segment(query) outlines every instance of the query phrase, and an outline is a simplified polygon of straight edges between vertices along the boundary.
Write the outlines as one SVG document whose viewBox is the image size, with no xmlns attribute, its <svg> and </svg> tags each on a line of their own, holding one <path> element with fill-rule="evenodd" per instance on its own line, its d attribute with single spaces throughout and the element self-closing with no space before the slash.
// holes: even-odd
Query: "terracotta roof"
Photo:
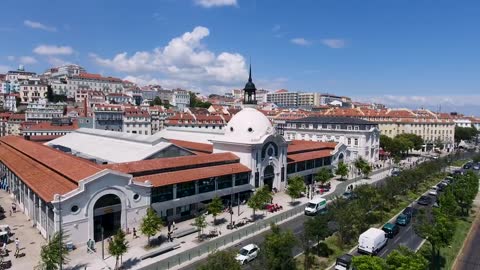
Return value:
<svg viewBox="0 0 480 270">
<path fill-rule="evenodd" d="M 218 154 L 213 154 L 194 156 L 187 156 L 168 158 L 155 159 L 113 164 L 102 165 L 103 167 L 122 172 L 137 175 L 141 173 L 143 175 L 157 173 L 161 171 L 171 170 L 184 170 L 193 167 L 203 167 L 215 165 L 222 163 L 230 163 L 239 162 L 239 158 L 235 155 L 231 153 L 216 153 Z"/>
<path fill-rule="evenodd" d="M 17 136 L 8 136 L 0 139 L 0 141 L 36 161 L 44 166 L 69 179 L 74 182 L 77 182 L 102 170 L 99 165 L 57 150 L 52 148 L 29 141 Z"/>
<path fill-rule="evenodd" d="M 244 173 L 252 171 L 247 167 L 239 163 L 235 163 L 233 164 L 221 165 L 208 167 L 200 169 L 191 169 L 172 172 L 169 172 L 151 175 L 138 177 L 134 178 L 134 180 L 141 182 L 148 180 L 155 187 L 168 185 L 175 184 L 214 177 L 239 173 Z"/>
<path fill-rule="evenodd" d="M 332 150 L 336 148 L 337 143 L 333 142 L 318 142 L 310 141 L 296 140 L 292 140 L 288 146 L 287 153 L 289 158 L 291 154 L 294 154 L 302 152 L 320 150 L 328 149 Z"/>
<path fill-rule="evenodd" d="M 170 142 L 176 145 L 186 149 L 201 152 L 208 153 L 212 153 L 213 151 L 213 145 L 209 144 L 200 143 L 185 141 L 183 140 L 169 139 Z"/>
<path fill-rule="evenodd" d="M 2 142 L 0 145 L 0 160 L 31 189 L 41 198 L 48 203 L 53 200 L 55 194 L 64 194 L 77 188 L 77 185 L 51 170 L 47 167 L 39 163 Z"/>
<path fill-rule="evenodd" d="M 23 120 L 24 122 L 25 118 L 25 114 L 12 114 L 9 119 L 12 120 Z"/>
<path fill-rule="evenodd" d="M 328 157 L 332 155 L 331 152 L 333 150 L 322 150 L 318 151 L 314 151 L 296 154 L 290 155 L 288 155 L 288 162 L 299 162 L 308 160 L 312 160 L 325 157 Z"/>
</svg>

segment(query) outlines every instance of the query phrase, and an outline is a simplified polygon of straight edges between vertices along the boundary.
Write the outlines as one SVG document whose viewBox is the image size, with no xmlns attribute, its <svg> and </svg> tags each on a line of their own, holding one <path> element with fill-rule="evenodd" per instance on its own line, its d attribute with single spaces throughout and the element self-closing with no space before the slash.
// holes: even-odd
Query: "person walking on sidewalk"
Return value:
<svg viewBox="0 0 480 270">
<path fill-rule="evenodd" d="M 18 238 L 16 238 L 15 241 L 15 258 L 17 258 L 19 254 L 20 248 L 20 242 Z"/>
</svg>

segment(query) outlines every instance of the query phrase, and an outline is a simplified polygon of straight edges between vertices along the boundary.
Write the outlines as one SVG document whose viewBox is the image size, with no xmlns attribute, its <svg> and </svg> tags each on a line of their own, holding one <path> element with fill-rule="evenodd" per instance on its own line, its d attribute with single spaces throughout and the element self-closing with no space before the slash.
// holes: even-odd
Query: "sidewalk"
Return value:
<svg viewBox="0 0 480 270">
<path fill-rule="evenodd" d="M 132 235 L 127 235 L 127 239 L 130 247 L 127 253 L 123 256 L 126 268 L 133 269 L 138 269 L 152 264 L 153 263 L 169 259 L 178 254 L 198 247 L 206 243 L 212 242 L 220 237 L 214 238 L 200 242 L 197 239 L 198 234 L 194 233 L 174 240 L 172 242 L 180 244 L 180 248 L 171 251 L 143 261 L 138 259 L 147 252 L 144 248 L 147 242 L 147 238 L 139 234 L 138 239 L 132 239 Z M 109 256 L 107 250 L 107 245 L 105 242 L 105 260 L 101 260 L 101 248 L 98 242 L 96 246 L 97 252 L 92 254 L 87 254 L 86 247 L 82 247 L 72 252 L 70 255 L 71 260 L 69 264 L 74 269 L 78 269 L 78 267 L 89 269 L 113 269 L 115 262 L 115 258 Z M 253 231 L 263 221 L 273 217 L 282 216 L 291 209 L 299 209 L 298 213 L 303 214 L 304 205 L 310 200 L 306 197 L 298 198 L 296 204 L 292 206 L 290 197 L 283 192 L 274 194 L 273 203 L 283 206 L 282 210 L 272 213 L 265 211 L 257 211 L 256 215 L 263 215 L 263 218 L 257 220 L 242 227 L 241 229 L 251 227 L 252 231 L 247 237 L 263 232 L 263 230 Z M 314 195 L 323 197 L 329 200 L 342 195 L 345 191 L 347 186 L 353 183 L 354 185 L 365 184 L 372 184 L 386 177 L 390 174 L 390 168 L 383 168 L 373 171 L 369 179 L 358 177 L 340 181 L 336 178 L 331 181 L 331 190 L 321 195 Z M 223 221 L 222 225 L 213 226 L 213 217 L 207 216 L 208 225 L 203 232 L 207 232 L 215 228 L 219 231 L 221 236 L 229 235 L 238 231 L 239 229 L 230 230 L 225 227 L 230 223 L 230 215 L 227 211 L 217 216 L 217 220 Z M 233 212 L 232 221 L 237 221 L 244 218 L 251 218 L 253 211 L 245 204 L 233 208 Z M 176 223 L 177 230 L 192 228 L 193 219 Z M 188 260 L 188 264 L 205 257 L 209 253 L 203 253 Z M 239 239 L 226 245 L 218 246 L 223 249 L 238 242 L 244 239 Z M 278 223 L 281 223 L 298 216 L 298 214 L 282 220 Z M 166 237 L 167 228 L 163 228 L 160 234 Z M 417 160 L 413 157 L 409 164 L 412 164 Z M 178 268 L 178 265 L 170 269 Z"/>
</svg>

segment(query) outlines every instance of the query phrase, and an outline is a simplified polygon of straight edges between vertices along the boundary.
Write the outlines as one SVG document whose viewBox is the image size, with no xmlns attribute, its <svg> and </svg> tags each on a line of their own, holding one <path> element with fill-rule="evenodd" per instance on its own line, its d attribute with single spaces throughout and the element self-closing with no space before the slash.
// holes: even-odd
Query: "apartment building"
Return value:
<svg viewBox="0 0 480 270">
<path fill-rule="evenodd" d="M 282 89 L 283 90 L 278 90 L 272 93 L 268 93 L 267 96 L 267 102 L 269 102 L 274 103 L 280 107 L 298 107 L 298 93 L 296 92 L 289 92 L 288 90 Z"/>
<path fill-rule="evenodd" d="M 21 103 L 25 104 L 38 101 L 39 100 L 47 97 L 48 86 L 46 82 L 37 78 L 35 79 L 24 80 L 20 86 L 20 92 L 19 90 L 20 95 Z"/>
<path fill-rule="evenodd" d="M 123 128 L 123 132 L 137 134 L 148 135 L 152 135 L 152 124 L 150 115 L 148 111 L 142 110 L 138 107 L 124 107 Z"/>
<path fill-rule="evenodd" d="M 41 99 L 34 102 L 28 103 L 25 113 L 25 120 L 33 122 L 41 122 L 50 121 L 55 118 L 60 118 L 64 115 L 67 104 L 62 102 L 56 103 L 47 102 L 47 99 Z"/>
</svg>

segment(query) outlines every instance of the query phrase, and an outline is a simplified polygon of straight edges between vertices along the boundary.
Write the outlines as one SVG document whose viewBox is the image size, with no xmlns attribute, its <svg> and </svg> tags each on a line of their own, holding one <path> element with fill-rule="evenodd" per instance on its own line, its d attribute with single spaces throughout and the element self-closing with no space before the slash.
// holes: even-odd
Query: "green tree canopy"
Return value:
<svg viewBox="0 0 480 270">
<path fill-rule="evenodd" d="M 292 255 L 292 249 L 296 246 L 297 241 L 293 233 L 289 230 L 283 231 L 276 225 L 272 223 L 271 226 L 271 232 L 265 236 L 265 240 L 261 249 L 261 260 L 264 261 L 267 269 L 278 270 L 292 270 L 296 268 L 296 264 L 294 259 Z"/>
<path fill-rule="evenodd" d="M 307 219 L 304 224 L 304 229 L 306 238 L 316 243 L 317 244 L 325 238 L 329 236 L 330 235 L 330 231 L 328 225 L 328 216 L 326 215 L 322 215 L 318 216 L 314 217 L 316 218 Z"/>
<path fill-rule="evenodd" d="M 201 214 L 195 218 L 193 225 L 200 231 L 198 232 L 199 236 L 203 233 L 204 228 L 208 227 L 207 226 L 207 224 L 205 215 Z"/>
<path fill-rule="evenodd" d="M 114 235 L 112 240 L 109 244 L 108 246 L 108 250 L 111 255 L 115 257 L 116 261 L 114 270 L 115 269 L 119 269 L 120 265 L 119 264 L 119 258 L 124 255 L 127 251 L 129 246 L 128 247 L 128 242 L 125 237 L 125 232 L 124 234 L 123 230 L 119 229 L 115 235 Z"/>
<path fill-rule="evenodd" d="M 209 213 L 213 216 L 214 220 L 214 225 L 216 225 L 216 219 L 217 215 L 221 213 L 224 207 L 221 199 L 217 196 L 215 196 L 209 204 L 208 203 L 207 209 Z"/>
<path fill-rule="evenodd" d="M 224 250 L 222 251 L 215 251 L 215 252 L 208 255 L 207 259 L 205 264 L 201 265 L 196 269 L 198 270 L 241 270 L 241 265 L 237 262 L 235 258 L 236 254 L 233 252 Z"/>
<path fill-rule="evenodd" d="M 292 199 L 292 201 L 294 201 L 301 196 L 301 193 L 305 190 L 305 186 L 303 178 L 299 176 L 296 176 L 289 179 L 288 180 L 288 184 L 286 192 Z"/>
<path fill-rule="evenodd" d="M 48 243 L 41 247 L 40 260 L 39 265 L 35 268 L 45 270 L 53 270 L 60 269 L 60 260 L 62 263 L 62 265 L 68 263 L 69 259 L 68 258 L 68 254 L 69 252 L 67 248 L 65 248 L 65 243 L 67 236 L 64 234 L 59 233 L 61 232 L 56 232 L 48 242 Z"/>
<path fill-rule="evenodd" d="M 455 133 L 454 138 L 457 143 L 463 140 L 465 140 L 464 141 L 473 139 L 477 134 L 479 132 L 473 127 L 463 127 L 455 126 Z"/>
<path fill-rule="evenodd" d="M 428 268 L 428 261 L 420 254 L 418 254 L 407 248 L 401 245 L 399 248 L 391 252 L 388 256 L 386 260 L 387 265 L 387 269 L 396 270 L 424 270 Z"/>
<path fill-rule="evenodd" d="M 339 162 L 338 166 L 335 173 L 341 177 L 341 179 L 345 179 L 343 178 L 348 175 L 349 171 L 347 164 L 346 164 L 343 162 Z"/>
<path fill-rule="evenodd" d="M 385 260 L 379 257 L 362 255 L 363 256 L 357 256 L 353 257 L 352 263 L 353 267 L 357 270 L 382 270 L 387 269 L 386 265 Z"/>
<path fill-rule="evenodd" d="M 147 242 L 149 246 L 150 244 L 150 237 L 154 236 L 155 234 L 161 230 L 162 226 L 162 221 L 161 219 L 152 208 L 148 208 L 146 214 L 141 221 L 140 228 L 140 232 L 145 235 L 147 236 Z"/>
<path fill-rule="evenodd" d="M 327 183 L 332 177 L 331 171 L 327 168 L 324 167 L 319 170 L 315 176 L 314 180 L 317 182 L 321 183 L 323 185 Z"/>
<path fill-rule="evenodd" d="M 263 187 L 257 189 L 256 191 L 250 198 L 247 202 L 247 204 L 253 211 L 253 217 L 255 220 L 256 216 L 255 214 L 256 210 L 261 210 L 263 206 L 271 201 L 273 197 L 272 193 L 270 191 L 268 186 L 261 186 Z"/>
</svg>

